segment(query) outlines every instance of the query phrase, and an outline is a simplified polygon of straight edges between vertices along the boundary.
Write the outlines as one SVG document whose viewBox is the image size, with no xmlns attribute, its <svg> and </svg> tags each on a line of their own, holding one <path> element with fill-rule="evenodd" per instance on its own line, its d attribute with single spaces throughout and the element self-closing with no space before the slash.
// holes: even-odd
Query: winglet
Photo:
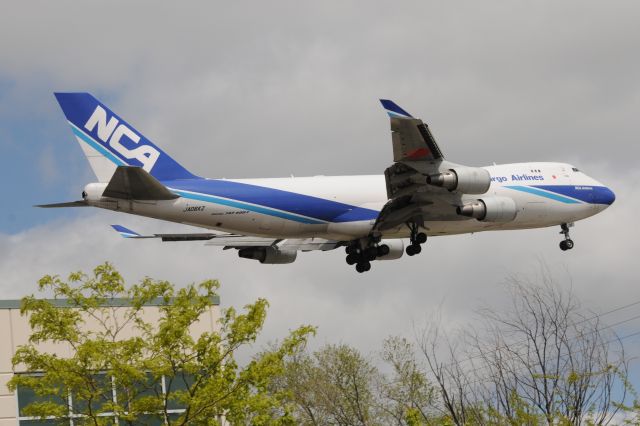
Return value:
<svg viewBox="0 0 640 426">
<path fill-rule="evenodd" d="M 394 102 L 390 100 L 384 99 L 380 99 L 381 104 L 385 109 L 388 115 L 392 118 L 398 117 L 403 118 L 414 118 L 410 114 L 399 106 Z"/>
<path fill-rule="evenodd" d="M 111 225 L 113 229 L 119 233 L 122 237 L 127 238 L 139 238 L 142 236 L 141 235 L 125 227 L 120 225 L 114 224 L 115 225 Z"/>
</svg>

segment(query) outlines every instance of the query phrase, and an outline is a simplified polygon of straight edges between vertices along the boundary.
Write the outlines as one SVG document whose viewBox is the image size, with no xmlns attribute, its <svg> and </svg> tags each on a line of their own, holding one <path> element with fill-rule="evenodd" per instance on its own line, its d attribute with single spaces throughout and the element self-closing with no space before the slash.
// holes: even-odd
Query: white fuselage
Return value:
<svg viewBox="0 0 640 426">
<path fill-rule="evenodd" d="M 109 203 L 89 202 L 96 206 L 154 218 L 239 234 L 281 238 L 305 238 L 316 237 L 332 240 L 350 240 L 366 236 L 375 224 L 377 214 L 388 201 L 384 175 L 364 176 L 327 176 L 229 180 L 203 180 L 197 186 L 178 181 L 161 182 L 181 196 L 175 200 L 155 201 L 138 201 L 116 200 Z M 589 217 L 605 209 L 613 200 L 613 193 L 601 184 L 568 164 L 558 163 L 520 163 L 484 167 L 492 177 L 491 186 L 485 194 L 460 196 L 461 203 L 493 196 L 512 198 L 518 209 L 514 220 L 501 223 L 486 222 L 455 215 L 425 221 L 424 230 L 430 235 L 446 235 L 493 230 L 508 230 L 543 227 L 572 222 Z M 384 232 L 384 238 L 406 238 L 410 230 L 403 225 Z M 223 188 L 212 192 L 206 188 L 208 184 Z M 321 209 L 322 213 L 315 214 L 315 209 Z"/>
</svg>

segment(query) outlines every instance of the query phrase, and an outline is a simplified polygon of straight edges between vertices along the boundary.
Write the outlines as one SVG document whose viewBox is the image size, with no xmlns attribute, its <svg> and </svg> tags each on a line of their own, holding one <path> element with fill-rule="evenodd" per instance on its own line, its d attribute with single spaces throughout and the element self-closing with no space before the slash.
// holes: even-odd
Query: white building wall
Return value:
<svg viewBox="0 0 640 426">
<path fill-rule="evenodd" d="M 25 372 L 24 368 L 20 366 L 13 368 L 11 360 L 18 347 L 27 343 L 31 332 L 28 317 L 20 315 L 19 301 L 0 301 L 0 426 L 18 425 L 18 412 L 17 397 L 15 393 L 9 391 L 6 384 L 15 373 Z M 195 338 L 204 332 L 219 331 L 218 322 L 220 315 L 219 306 L 215 305 L 210 308 L 209 312 L 204 313 L 198 322 L 191 327 L 191 333 Z M 71 348 L 66 345 L 43 344 L 38 347 L 48 352 L 54 352 L 61 356 L 72 356 Z M 143 318 L 152 324 L 157 323 L 160 318 L 160 311 L 158 306 L 145 306 L 143 310 Z M 130 326 L 122 330 L 120 335 L 124 338 L 132 337 L 133 331 Z M 97 326 L 97 321 L 93 319 L 86 319 L 86 329 Z M 114 311 L 116 315 L 120 312 L 124 313 L 127 307 L 114 307 Z M 2 304 L 16 306 L 11 308 L 2 308 Z"/>
</svg>

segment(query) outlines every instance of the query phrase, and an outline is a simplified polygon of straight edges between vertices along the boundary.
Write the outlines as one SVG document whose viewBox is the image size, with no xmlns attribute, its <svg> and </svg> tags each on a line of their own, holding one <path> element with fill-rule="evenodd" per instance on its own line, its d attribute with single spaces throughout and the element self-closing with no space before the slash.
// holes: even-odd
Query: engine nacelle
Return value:
<svg viewBox="0 0 640 426">
<path fill-rule="evenodd" d="M 377 257 L 376 260 L 393 260 L 398 259 L 403 256 L 404 252 L 404 244 L 403 240 L 399 239 L 393 239 L 391 240 L 383 240 L 379 243 L 378 247 L 385 245 L 389 248 L 389 252 L 385 255 Z"/>
<path fill-rule="evenodd" d="M 297 257 L 297 250 L 280 249 L 276 247 L 249 247 L 238 250 L 239 257 L 244 258 L 257 260 L 263 264 L 284 264 L 293 263 Z"/>
<path fill-rule="evenodd" d="M 514 220 L 517 214 L 517 207 L 513 199 L 505 197 L 487 197 L 466 204 L 457 208 L 457 213 L 463 216 L 475 218 L 480 221 L 491 222 L 509 222 Z"/>
<path fill-rule="evenodd" d="M 427 181 L 428 184 L 445 188 L 449 190 L 469 194 L 482 194 L 487 192 L 491 184 L 491 177 L 489 172 L 485 168 L 462 167 L 458 167 L 441 173 L 428 176 Z"/>
<path fill-rule="evenodd" d="M 82 194 L 82 198 L 87 201 L 100 201 L 105 190 L 107 186 L 107 183 L 90 183 L 85 186 Z"/>
</svg>

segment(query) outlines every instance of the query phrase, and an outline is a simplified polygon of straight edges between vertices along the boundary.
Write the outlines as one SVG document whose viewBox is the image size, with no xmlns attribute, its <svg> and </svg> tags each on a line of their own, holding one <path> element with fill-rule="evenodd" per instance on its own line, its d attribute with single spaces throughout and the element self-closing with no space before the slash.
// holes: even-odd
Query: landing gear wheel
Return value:
<svg viewBox="0 0 640 426">
<path fill-rule="evenodd" d="M 352 245 L 348 246 L 345 249 L 346 254 L 355 254 L 358 252 L 358 248 L 356 246 Z"/>
<path fill-rule="evenodd" d="M 418 222 L 415 219 L 406 223 L 410 230 L 410 245 L 406 249 L 406 253 L 410 256 L 416 255 L 421 252 L 421 244 L 424 244 L 427 240 L 427 234 L 423 232 L 419 232 L 420 227 L 419 223 L 422 223 L 422 221 Z"/>
<path fill-rule="evenodd" d="M 378 252 L 377 247 L 370 247 L 365 250 L 364 255 L 363 257 L 368 261 L 372 261 L 376 259 Z"/>
<path fill-rule="evenodd" d="M 360 273 L 362 273 L 370 270 L 371 269 L 371 265 L 370 262 L 366 261 L 362 262 L 358 262 L 356 265 L 356 271 Z"/>
<path fill-rule="evenodd" d="M 383 244 L 377 247 L 377 256 L 380 257 L 385 256 L 389 254 L 390 250 L 389 246 L 385 244 Z"/>
<path fill-rule="evenodd" d="M 574 247 L 574 243 L 571 239 L 569 233 L 569 229 L 570 225 L 563 223 L 561 226 L 561 231 L 560 233 L 564 235 L 565 240 L 561 241 L 559 245 L 561 250 L 565 251 L 568 250 L 572 249 Z"/>
<path fill-rule="evenodd" d="M 567 239 L 560 242 L 560 249 L 564 251 L 569 250 L 571 250 L 574 246 L 574 244 L 572 240 L 571 239 Z"/>
<path fill-rule="evenodd" d="M 412 244 L 408 246 L 407 245 L 406 251 L 407 255 L 412 256 L 413 256 L 420 253 L 421 251 L 421 246 L 418 244 Z"/>
<path fill-rule="evenodd" d="M 346 263 L 350 265 L 356 264 L 358 262 L 359 258 L 358 254 L 352 253 L 346 256 Z"/>
</svg>

